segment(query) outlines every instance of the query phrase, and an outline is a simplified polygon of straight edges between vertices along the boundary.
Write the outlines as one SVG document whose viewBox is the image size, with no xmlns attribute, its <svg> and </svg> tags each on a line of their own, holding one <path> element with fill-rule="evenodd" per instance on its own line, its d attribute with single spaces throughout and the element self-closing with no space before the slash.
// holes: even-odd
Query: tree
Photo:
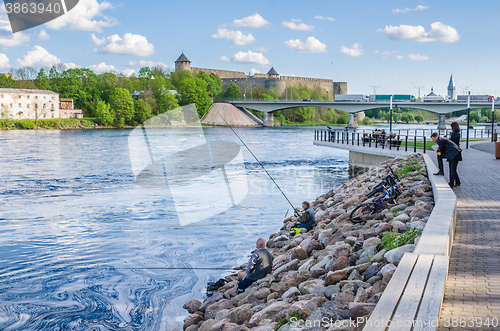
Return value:
<svg viewBox="0 0 500 331">
<path fill-rule="evenodd" d="M 17 82 L 10 76 L 8 76 L 4 74 L 0 74 L 0 88 L 16 88 L 17 86 Z"/>
<path fill-rule="evenodd" d="M 103 101 L 98 101 L 95 112 L 96 117 L 101 125 L 105 126 L 109 125 L 113 123 L 114 119 L 112 112 L 110 110 L 110 105 Z"/>
<path fill-rule="evenodd" d="M 477 112 L 473 111 L 470 111 L 470 121 L 475 121 L 475 122 L 479 121 L 479 117 Z"/>
<path fill-rule="evenodd" d="M 117 126 L 121 126 L 132 121 L 134 114 L 134 103 L 132 98 L 130 94 L 126 89 L 120 88 L 115 88 L 112 93 L 110 97 L 110 106 L 114 120 L 114 121 Z"/>
<path fill-rule="evenodd" d="M 37 75 L 35 82 L 36 88 L 42 90 L 50 90 L 51 88 L 51 81 L 49 77 L 43 68 L 42 68 Z"/>
<path fill-rule="evenodd" d="M 162 95 L 158 103 L 159 114 L 160 113 L 161 113 L 175 109 L 180 107 L 179 106 L 178 101 L 174 94 L 167 93 L 163 95 Z"/>
<path fill-rule="evenodd" d="M 151 105 L 144 100 L 140 99 L 139 99 L 134 102 L 134 121 L 137 123 L 143 123 L 147 120 L 152 117 L 152 109 Z"/>
<path fill-rule="evenodd" d="M 99 91 L 100 89 L 100 99 L 106 102 L 109 102 L 110 96 L 113 91 L 117 86 L 118 82 L 118 77 L 113 73 L 108 73 L 110 72 L 106 73 L 105 73 L 98 76 L 98 82 L 97 87 Z"/>
<path fill-rule="evenodd" d="M 212 103 L 211 99 L 206 89 L 207 83 L 203 80 L 199 78 L 187 78 L 182 80 L 177 88 L 177 90 L 180 96 L 180 103 L 182 106 L 195 103 L 200 118 L 207 114 L 210 106 Z"/>
<path fill-rule="evenodd" d="M 415 121 L 418 123 L 420 123 L 424 121 L 425 120 L 423 116 L 421 115 L 416 115 L 415 117 Z"/>
<path fill-rule="evenodd" d="M 231 83 L 226 90 L 224 94 L 224 97 L 231 100 L 240 99 L 242 98 L 242 93 L 240 87 L 234 83 Z"/>
<path fill-rule="evenodd" d="M 222 86 L 223 83 L 219 76 L 214 74 L 210 74 L 210 75 L 202 71 L 200 71 L 195 77 L 200 78 L 207 82 L 207 91 L 210 95 L 212 99 L 220 97 L 223 93 Z"/>
<path fill-rule="evenodd" d="M 347 124 L 349 121 L 349 114 L 345 112 L 342 111 L 340 114 L 340 115 L 337 120 L 337 124 Z"/>
<path fill-rule="evenodd" d="M 401 115 L 401 121 L 405 122 L 406 123 L 412 122 L 414 121 L 414 117 L 413 115 L 408 113 L 405 113 Z"/>
</svg>

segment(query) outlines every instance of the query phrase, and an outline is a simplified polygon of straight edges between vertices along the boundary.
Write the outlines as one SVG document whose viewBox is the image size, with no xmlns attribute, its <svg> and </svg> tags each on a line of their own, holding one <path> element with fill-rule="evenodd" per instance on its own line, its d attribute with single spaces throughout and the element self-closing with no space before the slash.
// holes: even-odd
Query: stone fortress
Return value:
<svg viewBox="0 0 500 331">
<path fill-rule="evenodd" d="M 226 89 L 232 82 L 240 87 L 242 92 L 246 94 L 247 89 L 250 89 L 255 86 L 263 86 L 267 88 L 274 87 L 281 95 L 287 88 L 300 85 L 305 86 L 312 89 L 316 86 L 322 87 L 332 100 L 335 94 L 347 94 L 347 82 L 335 82 L 330 79 L 311 78 L 279 75 L 275 69 L 271 68 L 267 74 L 256 73 L 253 76 L 247 75 L 243 72 L 237 71 L 224 70 L 201 68 L 191 67 L 191 61 L 182 53 L 175 62 L 175 71 L 186 70 L 193 72 L 198 72 L 202 71 L 208 74 L 216 74 L 223 80 L 223 89 Z"/>
</svg>

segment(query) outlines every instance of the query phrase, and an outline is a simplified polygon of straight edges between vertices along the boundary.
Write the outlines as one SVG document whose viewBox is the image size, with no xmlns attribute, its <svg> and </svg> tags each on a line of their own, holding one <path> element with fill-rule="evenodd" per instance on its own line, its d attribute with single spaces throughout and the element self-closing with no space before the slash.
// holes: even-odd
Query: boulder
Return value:
<svg viewBox="0 0 500 331">
<path fill-rule="evenodd" d="M 325 267 L 332 258 L 331 256 L 325 256 L 322 260 L 315 264 L 314 266 L 310 268 L 310 271 L 317 269 L 321 269 L 325 270 Z"/>
<path fill-rule="evenodd" d="M 300 261 L 308 258 L 308 254 L 307 253 L 301 246 L 297 246 L 297 247 L 293 249 L 291 255 L 291 259 L 294 260 L 296 259 Z"/>
<path fill-rule="evenodd" d="M 254 326 L 258 325 L 260 321 L 273 318 L 276 314 L 283 310 L 285 310 L 289 308 L 290 307 L 290 303 L 282 301 L 278 301 L 271 304 L 260 311 L 255 313 L 250 319 L 248 323 L 249 326 Z"/>
<path fill-rule="evenodd" d="M 410 217 L 417 217 L 421 219 L 426 218 L 424 217 L 429 217 L 431 213 L 427 210 L 423 208 L 416 208 L 412 210 L 410 214 Z"/>
<path fill-rule="evenodd" d="M 311 259 L 307 261 L 301 266 L 298 269 L 299 272 L 306 271 L 307 271 L 313 266 L 316 261 L 315 262 L 314 258 L 311 258 Z"/>
<path fill-rule="evenodd" d="M 387 252 L 384 256 L 385 258 L 389 263 L 398 264 L 399 262 L 402 258 L 405 253 L 409 252 L 413 252 L 416 246 L 412 244 L 408 244 L 391 250 Z"/>
<path fill-rule="evenodd" d="M 310 277 L 313 278 L 319 278 L 327 273 L 328 272 L 324 269 L 311 269 L 310 273 Z"/>
<path fill-rule="evenodd" d="M 394 218 L 391 222 L 395 222 L 398 221 L 404 223 L 408 222 L 410 219 L 410 217 L 406 214 L 402 214 Z"/>
<path fill-rule="evenodd" d="M 426 223 L 420 220 L 419 220 L 417 221 L 416 221 L 409 223 L 410 228 L 414 229 L 416 228 L 420 230 L 423 230 L 425 227 Z"/>
<path fill-rule="evenodd" d="M 223 297 L 221 293 L 217 292 L 203 302 L 200 307 L 199 310 L 203 312 L 205 312 L 205 309 L 210 305 L 222 299 L 223 299 Z"/>
<path fill-rule="evenodd" d="M 342 280 L 347 279 L 349 273 L 344 269 L 333 272 L 329 272 L 326 277 L 325 279 L 325 283 L 327 286 L 336 284 Z"/>
<path fill-rule="evenodd" d="M 184 327 L 183 325 L 184 330 L 188 327 L 192 325 L 195 325 L 204 320 L 203 316 L 202 316 L 198 314 L 191 314 L 184 319 Z"/>
<path fill-rule="evenodd" d="M 202 323 L 198 331 L 211 331 L 211 327 L 215 324 L 219 322 L 219 321 L 213 319 L 209 319 Z"/>
<path fill-rule="evenodd" d="M 302 294 L 312 294 L 318 289 L 324 286 L 325 282 L 323 280 L 317 279 L 311 279 L 299 284 L 298 288 Z"/>
<path fill-rule="evenodd" d="M 297 270 L 299 261 L 298 259 L 295 259 L 290 262 L 280 267 L 274 271 L 273 275 L 276 277 L 280 274 L 291 270 Z"/>
<path fill-rule="evenodd" d="M 311 255 L 313 251 L 318 251 L 324 249 L 324 246 L 320 241 L 316 240 L 312 240 L 305 250 L 306 250 L 308 256 L 312 256 Z"/>
<path fill-rule="evenodd" d="M 354 318 L 356 318 L 369 315 L 374 309 L 376 305 L 377 304 L 371 303 L 358 303 L 360 302 L 355 303 L 351 302 L 350 304 L 349 302 L 349 311 Z"/>
<path fill-rule="evenodd" d="M 282 296 L 283 299 L 290 298 L 291 298 L 302 295 L 302 294 L 298 288 L 296 287 L 292 287 L 286 291 Z"/>
<path fill-rule="evenodd" d="M 343 292 L 342 292 L 335 296 L 334 302 L 342 304 L 347 304 L 354 301 L 354 292 L 351 290 L 349 289 Z"/>
<path fill-rule="evenodd" d="M 266 298 L 271 294 L 271 290 L 269 288 L 265 287 L 256 291 L 252 294 L 256 299 L 261 300 Z"/>
<path fill-rule="evenodd" d="M 194 299 L 186 303 L 181 307 L 185 309 L 190 313 L 191 314 L 192 314 L 197 311 L 198 311 L 202 303 L 199 301 Z"/>
<path fill-rule="evenodd" d="M 380 239 L 377 237 L 373 237 L 364 241 L 363 245 L 363 249 L 365 249 L 365 250 L 369 247 L 375 246 L 376 247 L 381 244 L 381 239 Z"/>
<path fill-rule="evenodd" d="M 349 260 L 349 257 L 345 256 L 339 256 L 332 265 L 330 269 L 330 271 L 335 271 L 343 269 L 346 267 Z"/>
<path fill-rule="evenodd" d="M 394 264 L 390 263 L 381 268 L 380 273 L 382 276 L 383 277 L 389 272 L 393 272 L 395 271 L 397 267 Z"/>
<path fill-rule="evenodd" d="M 233 323 L 239 324 L 240 325 L 248 321 L 249 319 L 254 313 L 251 309 L 251 304 L 246 304 L 244 305 L 230 310 L 227 316 L 229 320 Z"/>
<path fill-rule="evenodd" d="M 339 293 L 340 293 L 340 289 L 338 285 L 331 285 L 326 287 L 325 286 L 324 295 L 328 300 L 331 300 L 333 296 Z"/>
<path fill-rule="evenodd" d="M 207 307 L 205 311 L 205 319 L 214 319 L 217 313 L 218 312 L 223 309 L 229 309 L 234 308 L 232 301 L 225 299 L 223 299 Z"/>
</svg>

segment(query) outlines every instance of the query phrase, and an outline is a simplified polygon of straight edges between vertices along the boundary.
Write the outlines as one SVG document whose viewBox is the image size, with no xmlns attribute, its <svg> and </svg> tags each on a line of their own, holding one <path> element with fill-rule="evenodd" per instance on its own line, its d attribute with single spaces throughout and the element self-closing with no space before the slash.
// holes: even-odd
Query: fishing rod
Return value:
<svg viewBox="0 0 500 331">
<path fill-rule="evenodd" d="M 257 158 L 250 149 L 235 131 L 224 118 L 218 111 L 219 116 L 223 119 L 226 124 L 233 132 L 247 149 L 255 159 L 265 172 L 270 178 L 290 205 L 291 205 L 293 210 L 295 211 L 296 209 L 287 197 L 273 178 Z"/>
</svg>

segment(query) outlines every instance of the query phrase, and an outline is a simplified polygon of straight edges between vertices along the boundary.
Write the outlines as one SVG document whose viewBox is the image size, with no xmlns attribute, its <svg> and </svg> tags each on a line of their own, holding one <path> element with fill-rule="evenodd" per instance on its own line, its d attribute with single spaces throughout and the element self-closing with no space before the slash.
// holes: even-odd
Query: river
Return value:
<svg viewBox="0 0 500 331">
<path fill-rule="evenodd" d="M 287 201 L 234 134 L 226 128 L 203 128 L 206 141 L 229 141 L 240 145 L 244 163 L 248 192 L 236 205 L 213 216 L 190 224 L 181 224 L 176 211 L 175 198 L 169 188 L 144 188 L 136 184 L 129 155 L 129 130 L 76 130 L 0 131 L 0 164 L 2 183 L 0 192 L 0 330 L 166 330 L 182 329 L 182 320 L 188 314 L 181 307 L 184 302 L 194 298 L 202 300 L 207 281 L 214 281 L 231 271 L 225 270 L 245 262 L 258 236 L 266 237 L 280 228 L 285 214 L 293 212 Z M 296 207 L 304 200 L 311 200 L 348 180 L 348 152 L 312 145 L 314 128 L 283 128 L 235 129 Z M 174 141 L 189 140 L 194 133 L 187 128 L 155 131 L 155 139 L 167 146 Z M 191 210 L 203 207 L 211 194 L 200 195 L 192 186 Z"/>
</svg>

